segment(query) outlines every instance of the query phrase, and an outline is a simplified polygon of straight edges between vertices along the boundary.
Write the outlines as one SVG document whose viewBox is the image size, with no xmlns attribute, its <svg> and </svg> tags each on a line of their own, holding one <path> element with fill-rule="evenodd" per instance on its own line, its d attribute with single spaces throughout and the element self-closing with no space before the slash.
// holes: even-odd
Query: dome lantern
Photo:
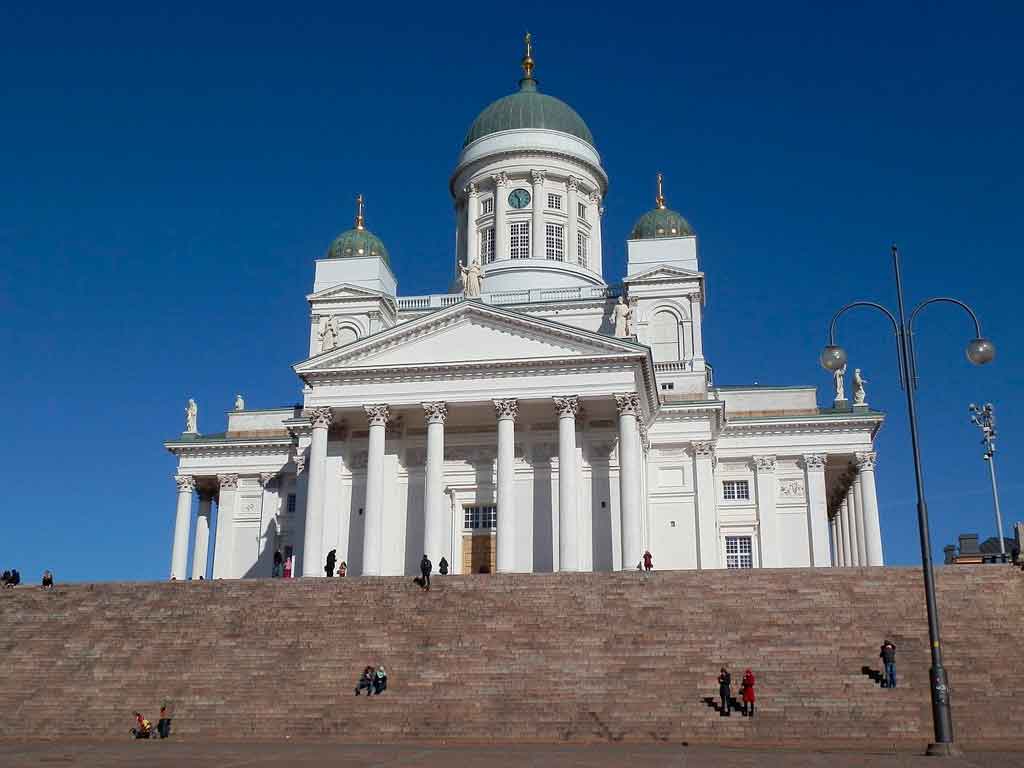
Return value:
<svg viewBox="0 0 1024 768">
<path fill-rule="evenodd" d="M 353 228 L 344 232 L 337 236 L 328 248 L 325 258 L 334 259 L 373 257 L 379 258 L 390 267 L 389 254 L 382 240 L 365 227 L 364 202 L 364 197 L 360 193 L 356 199 L 356 214 Z"/>
<path fill-rule="evenodd" d="M 666 207 L 663 189 L 663 174 L 659 172 L 657 176 L 657 184 L 656 207 L 641 216 L 636 222 L 631 230 L 630 239 L 635 240 L 695 236 L 695 231 L 683 216 L 677 212 Z"/>
</svg>

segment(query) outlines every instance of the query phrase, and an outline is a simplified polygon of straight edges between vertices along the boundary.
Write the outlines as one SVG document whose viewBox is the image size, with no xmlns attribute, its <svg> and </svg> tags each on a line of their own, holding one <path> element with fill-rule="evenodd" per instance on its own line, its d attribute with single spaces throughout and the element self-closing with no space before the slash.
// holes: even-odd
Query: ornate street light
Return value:
<svg viewBox="0 0 1024 768">
<path fill-rule="evenodd" d="M 916 306 L 908 319 L 905 314 L 899 253 L 895 245 L 891 249 L 897 294 L 898 318 L 883 305 L 868 301 L 854 301 L 836 312 L 829 325 L 828 344 L 821 354 L 820 360 L 823 367 L 831 372 L 841 369 L 847 359 L 846 351 L 835 342 L 835 325 L 839 317 L 849 310 L 858 307 L 868 307 L 879 310 L 888 317 L 896 333 L 901 385 L 905 390 L 916 484 L 918 521 L 931 653 L 930 683 L 935 741 L 928 746 L 928 755 L 950 755 L 958 752 L 953 742 L 953 731 L 947 678 L 942 662 L 938 611 L 936 603 L 928 517 L 920 455 L 915 396 L 918 380 L 913 341 L 914 320 L 925 307 L 938 302 L 951 303 L 961 307 L 970 315 L 975 327 L 975 337 L 966 346 L 966 355 L 974 365 L 984 365 L 995 358 L 995 348 L 991 341 L 983 337 L 977 316 L 967 304 L 954 298 L 938 297 L 927 299 Z"/>
<path fill-rule="evenodd" d="M 982 408 L 972 403 L 969 407 L 972 423 L 982 431 L 983 436 L 982 443 L 985 447 L 983 457 L 989 466 L 1001 556 L 1005 562 L 1006 557 L 1005 542 L 995 472 L 995 441 L 996 435 L 994 409 L 991 403 L 986 403 Z"/>
</svg>

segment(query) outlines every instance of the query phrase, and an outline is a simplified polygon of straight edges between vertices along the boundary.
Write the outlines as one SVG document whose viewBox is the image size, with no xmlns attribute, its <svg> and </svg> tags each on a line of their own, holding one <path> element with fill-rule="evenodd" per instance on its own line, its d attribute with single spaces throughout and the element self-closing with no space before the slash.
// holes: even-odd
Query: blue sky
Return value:
<svg viewBox="0 0 1024 768">
<path fill-rule="evenodd" d="M 590 125 L 611 181 L 604 224 L 606 280 L 621 279 L 631 222 L 652 205 L 654 172 L 665 172 L 667 201 L 696 227 L 709 288 L 704 347 L 720 383 L 818 384 L 825 404 L 831 383 L 815 362 L 832 311 L 854 297 L 895 303 L 887 246 L 902 244 L 908 301 L 949 293 L 974 305 L 1000 353 L 995 365 L 976 370 L 963 358 L 970 324 L 951 307 L 933 308 L 922 315 L 920 408 L 926 483 L 937 551 L 960 531 L 994 532 L 987 475 L 966 409 L 971 400 L 992 400 L 1000 416 L 1000 463 L 1005 519 L 1018 520 L 1023 418 L 1012 399 L 1024 382 L 1020 312 L 1024 93 L 1020 82 L 1024 11 L 1017 3 L 670 3 L 652 7 L 564 3 L 468 4 L 175 4 L 160 12 L 131 4 L 6 4 L 0 11 L 0 337 L 5 354 L 0 392 L 6 411 L 0 453 L 5 495 L 0 562 L 34 581 L 46 566 L 64 580 L 166 578 L 175 504 L 173 459 L 160 444 L 180 431 L 185 398 L 199 400 L 201 430 L 220 432 L 236 391 L 254 408 L 290 404 L 301 396 L 291 365 L 304 356 L 314 261 L 351 221 L 353 195 L 366 195 L 368 225 L 386 241 L 403 295 L 444 290 L 450 278 L 454 224 L 447 182 L 469 122 L 485 105 L 515 88 L 523 29 L 533 32 L 540 88 L 569 102 Z M 840 337 L 869 381 L 869 402 L 891 414 L 879 437 L 878 492 L 888 562 L 919 563 L 909 445 L 891 332 L 883 318 L 864 313 L 843 320 Z"/>
</svg>

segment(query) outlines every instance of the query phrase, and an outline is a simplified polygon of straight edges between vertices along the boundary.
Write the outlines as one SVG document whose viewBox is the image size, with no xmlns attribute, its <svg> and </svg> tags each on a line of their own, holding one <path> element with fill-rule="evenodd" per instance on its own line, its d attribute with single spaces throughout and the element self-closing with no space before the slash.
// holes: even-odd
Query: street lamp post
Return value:
<svg viewBox="0 0 1024 768">
<path fill-rule="evenodd" d="M 969 407 L 972 423 L 982 431 L 983 436 L 982 443 L 985 447 L 983 458 L 988 463 L 993 494 L 998 536 L 1002 560 L 1006 560 L 1006 554 L 1002 520 L 995 473 L 995 439 L 996 435 L 994 409 L 991 403 L 987 403 L 981 408 L 972 403 Z"/>
<path fill-rule="evenodd" d="M 913 328 L 916 317 L 925 307 L 938 302 L 951 303 L 961 307 L 970 315 L 975 327 L 975 337 L 967 344 L 966 355 L 974 365 L 984 365 L 995 357 L 995 348 L 991 341 L 983 337 L 977 316 L 967 304 L 949 297 L 937 297 L 928 299 L 915 306 L 908 319 L 905 314 L 899 252 L 894 244 L 891 251 L 897 293 L 898 317 L 881 304 L 868 301 L 856 301 L 846 305 L 836 312 L 829 324 L 828 344 L 821 353 L 820 360 L 823 367 L 832 372 L 841 368 L 848 362 L 845 350 L 835 342 L 835 326 L 839 317 L 853 308 L 867 307 L 879 310 L 888 317 L 896 334 L 901 381 L 906 398 L 917 494 L 917 509 L 931 654 L 930 683 L 935 741 L 927 746 L 929 755 L 950 755 L 959 753 L 954 745 L 948 683 L 942 660 L 938 611 L 936 602 L 928 517 L 920 455 L 915 395 L 918 380 L 913 341 Z"/>
</svg>

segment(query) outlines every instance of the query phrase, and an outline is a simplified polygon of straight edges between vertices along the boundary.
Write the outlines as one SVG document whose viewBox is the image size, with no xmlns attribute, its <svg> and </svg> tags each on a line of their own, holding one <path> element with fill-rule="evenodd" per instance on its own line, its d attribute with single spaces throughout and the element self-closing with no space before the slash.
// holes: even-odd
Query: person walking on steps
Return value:
<svg viewBox="0 0 1024 768">
<path fill-rule="evenodd" d="M 279 578 L 282 576 L 283 566 L 283 557 L 280 550 L 276 550 L 273 555 L 272 574 L 272 578 Z"/>
<path fill-rule="evenodd" d="M 743 715 L 749 717 L 753 717 L 755 702 L 755 677 L 751 670 L 747 669 L 743 676 L 741 684 L 741 698 L 743 705 Z"/>
<path fill-rule="evenodd" d="M 731 676 L 726 667 L 723 666 L 718 677 L 719 691 L 720 697 L 722 701 L 722 716 L 730 716 L 731 688 Z"/>
<path fill-rule="evenodd" d="M 421 585 L 423 589 L 429 591 L 430 587 L 430 574 L 432 570 L 432 564 L 427 555 L 425 553 L 420 563 L 420 569 L 422 581 Z"/>
<path fill-rule="evenodd" d="M 647 572 L 651 571 L 653 569 L 652 556 L 649 550 L 645 550 L 643 556 L 643 561 L 644 571 Z"/>
<path fill-rule="evenodd" d="M 879 657 L 882 659 L 884 666 L 884 675 L 882 683 L 883 688 L 896 688 L 896 672 L 895 661 L 896 647 L 890 639 L 886 639 L 880 649 Z"/>
<path fill-rule="evenodd" d="M 443 555 L 439 562 L 439 574 L 443 576 L 447 576 L 449 572 L 449 563 Z"/>
<path fill-rule="evenodd" d="M 327 556 L 324 570 L 327 577 L 333 577 L 335 572 L 336 556 L 336 549 L 331 549 Z"/>
</svg>

